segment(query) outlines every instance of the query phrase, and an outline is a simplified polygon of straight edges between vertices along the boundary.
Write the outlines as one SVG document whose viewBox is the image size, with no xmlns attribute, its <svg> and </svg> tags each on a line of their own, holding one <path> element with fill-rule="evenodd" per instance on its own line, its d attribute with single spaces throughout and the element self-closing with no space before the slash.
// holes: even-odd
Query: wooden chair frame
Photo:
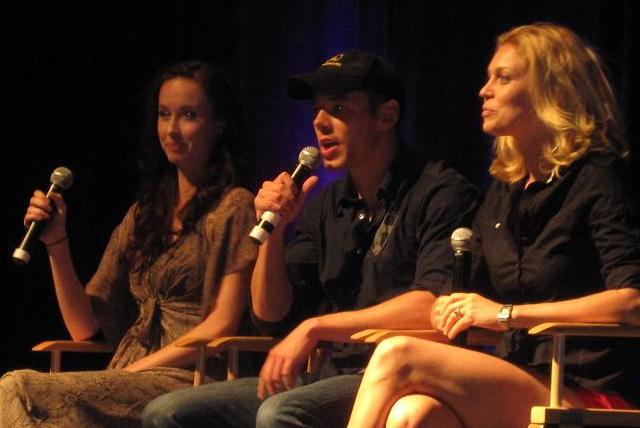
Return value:
<svg viewBox="0 0 640 428">
<path fill-rule="evenodd" d="M 43 341 L 32 348 L 32 351 L 37 352 L 50 352 L 50 373 L 56 373 L 61 371 L 61 357 L 63 352 L 88 353 L 109 353 L 113 352 L 113 348 L 106 343 L 100 342 L 84 341 L 62 340 Z"/>
<path fill-rule="evenodd" d="M 528 428 L 560 427 L 640 427 L 640 410 L 614 410 L 589 408 L 585 409 L 574 409 L 562 407 L 565 348 L 566 338 L 571 336 L 606 337 L 640 337 L 640 328 L 615 324 L 573 323 L 544 323 L 530 329 L 528 334 L 537 335 L 548 335 L 553 337 L 553 353 L 551 367 L 549 406 L 534 406 L 531 411 L 531 422 Z"/>
<path fill-rule="evenodd" d="M 531 418 L 529 428 L 558 427 L 640 427 L 640 410 L 574 409 L 562 407 L 565 347 L 566 337 L 577 336 L 602 337 L 627 337 L 640 338 L 640 328 L 615 324 L 571 323 L 545 323 L 529 329 L 529 335 L 548 335 L 553 337 L 553 355 L 551 365 L 550 394 L 548 406 L 534 406 L 531 411 Z M 204 383 L 205 376 L 204 371 L 206 358 L 211 355 L 226 352 L 228 361 L 227 380 L 238 378 L 239 366 L 238 357 L 240 352 L 268 352 L 279 340 L 270 337 L 254 336 L 232 336 L 218 338 L 212 341 L 205 339 L 189 337 L 183 338 L 174 343 L 178 346 L 198 348 L 198 357 L 194 375 L 194 387 Z M 113 350 L 108 344 L 85 341 L 59 340 L 42 342 L 34 347 L 33 352 L 51 352 L 51 373 L 59 372 L 61 368 L 61 353 L 66 352 L 107 353 Z M 354 334 L 351 338 L 354 343 L 363 343 L 376 344 L 387 338 L 397 336 L 408 336 L 445 343 L 449 343 L 449 339 L 436 330 L 411 330 L 369 329 Z M 467 342 L 468 346 L 496 345 L 500 338 L 500 333 L 479 329 L 473 329 L 469 331 Z M 318 370 L 327 355 L 323 347 L 318 347 L 309 358 L 307 370 L 312 373 Z"/>
<path fill-rule="evenodd" d="M 239 375 L 239 352 L 267 352 L 280 341 L 272 337 L 256 336 L 228 336 L 211 340 L 192 337 L 183 337 L 175 342 L 176 346 L 197 348 L 197 356 L 194 374 L 194 386 L 202 385 L 205 380 L 205 367 L 207 357 L 227 352 L 227 380 L 237 379 Z M 79 353 L 110 353 L 114 351 L 110 345 L 100 342 L 64 340 L 53 340 L 39 343 L 31 349 L 35 352 L 50 352 L 50 373 L 56 373 L 61 371 L 61 365 L 62 353 L 66 352 Z M 306 370 L 310 373 L 315 373 L 322 365 L 326 357 L 327 353 L 324 347 L 320 346 L 313 351 L 309 358 Z"/>
<path fill-rule="evenodd" d="M 185 337 L 175 342 L 176 346 L 189 347 L 194 347 L 198 349 L 198 358 L 195 369 L 194 378 L 194 387 L 202 385 L 205 380 L 205 363 L 207 357 L 225 352 L 227 353 L 227 380 L 232 380 L 237 378 L 239 373 L 239 352 L 267 352 L 280 341 L 272 337 L 258 336 L 230 336 L 228 337 L 221 337 L 210 341 L 205 339 L 190 337 Z M 327 356 L 327 352 L 325 347 L 321 345 L 314 350 L 309 357 L 306 369 L 307 373 L 315 373 L 319 370 Z"/>
</svg>

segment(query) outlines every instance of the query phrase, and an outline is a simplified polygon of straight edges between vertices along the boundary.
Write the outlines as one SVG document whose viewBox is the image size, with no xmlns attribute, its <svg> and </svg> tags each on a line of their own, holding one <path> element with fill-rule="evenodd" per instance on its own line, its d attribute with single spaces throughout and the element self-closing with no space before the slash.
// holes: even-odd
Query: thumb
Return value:
<svg viewBox="0 0 640 428">
<path fill-rule="evenodd" d="M 55 204 L 55 208 L 58 213 L 65 213 L 67 209 L 67 207 L 66 203 L 64 199 L 60 193 L 50 193 L 49 197 Z"/>
<path fill-rule="evenodd" d="M 319 178 L 320 177 L 313 175 L 308 178 L 305 181 L 302 186 L 301 192 L 305 198 L 310 192 L 317 184 L 319 182 Z"/>
</svg>

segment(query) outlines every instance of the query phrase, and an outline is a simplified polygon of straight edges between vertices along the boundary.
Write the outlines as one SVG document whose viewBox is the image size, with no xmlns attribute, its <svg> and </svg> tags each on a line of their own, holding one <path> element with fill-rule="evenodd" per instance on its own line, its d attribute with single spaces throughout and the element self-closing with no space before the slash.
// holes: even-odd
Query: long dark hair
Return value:
<svg viewBox="0 0 640 428">
<path fill-rule="evenodd" d="M 135 225 L 132 241 L 128 251 L 129 259 L 134 269 L 144 269 L 172 244 L 172 216 L 178 195 L 176 168 L 170 164 L 161 148 L 157 131 L 158 100 L 160 88 L 165 81 L 180 77 L 192 79 L 201 84 L 211 105 L 216 119 L 224 124 L 223 133 L 218 136 L 209 156 L 204 174 L 197 186 L 196 193 L 180 212 L 182 227 L 181 234 L 184 235 L 193 230 L 198 220 L 218 202 L 223 194 L 232 186 L 238 183 L 238 177 L 244 168 L 246 161 L 240 126 L 240 109 L 232 90 L 227 74 L 221 66 L 197 60 L 175 63 L 159 70 L 148 92 L 147 113 L 147 126 L 142 140 L 143 144 L 140 157 L 141 183 L 134 217 Z"/>
</svg>

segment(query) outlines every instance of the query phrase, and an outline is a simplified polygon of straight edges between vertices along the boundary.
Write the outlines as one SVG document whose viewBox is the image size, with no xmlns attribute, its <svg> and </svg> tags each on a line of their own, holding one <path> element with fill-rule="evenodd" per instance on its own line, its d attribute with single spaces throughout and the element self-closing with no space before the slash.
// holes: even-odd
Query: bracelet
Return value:
<svg viewBox="0 0 640 428">
<path fill-rule="evenodd" d="M 69 239 L 67 234 L 61 238 L 50 243 L 44 243 L 45 247 L 49 248 L 50 247 L 54 246 L 63 242 Z"/>
</svg>

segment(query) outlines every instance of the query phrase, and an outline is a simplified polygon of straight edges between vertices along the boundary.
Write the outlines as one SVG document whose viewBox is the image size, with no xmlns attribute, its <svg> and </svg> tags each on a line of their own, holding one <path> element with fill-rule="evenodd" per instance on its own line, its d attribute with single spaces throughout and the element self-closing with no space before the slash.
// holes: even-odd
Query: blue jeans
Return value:
<svg viewBox="0 0 640 428">
<path fill-rule="evenodd" d="M 162 428 L 213 427 L 246 428 L 305 427 L 337 427 L 346 426 L 362 376 L 358 375 L 341 375 L 325 379 L 277 394 L 261 402 L 257 397 L 257 378 L 244 378 L 232 381 L 211 383 L 197 388 L 190 388 L 179 390 L 160 396 L 149 403 L 143 413 L 143 427 L 148 428 L 155 427 Z"/>
</svg>

